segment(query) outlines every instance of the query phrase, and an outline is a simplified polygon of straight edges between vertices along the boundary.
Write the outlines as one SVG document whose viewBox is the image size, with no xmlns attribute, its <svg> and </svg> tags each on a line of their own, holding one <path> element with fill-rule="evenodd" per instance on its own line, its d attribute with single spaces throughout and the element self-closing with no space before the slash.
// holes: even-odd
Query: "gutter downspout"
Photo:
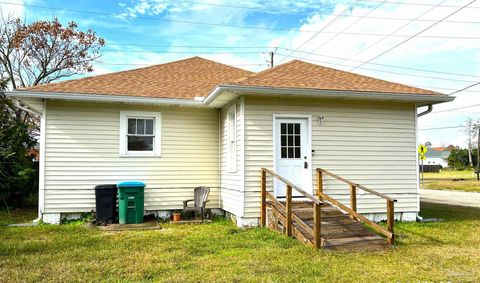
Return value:
<svg viewBox="0 0 480 283">
<path fill-rule="evenodd" d="M 45 98 L 42 102 L 43 106 L 43 111 L 38 111 L 26 108 L 20 105 L 20 104 L 17 100 L 15 104 L 18 108 L 31 114 L 40 116 L 41 121 L 40 132 L 40 147 L 39 170 L 39 183 L 38 181 L 39 189 L 39 194 L 38 213 L 37 218 L 32 221 L 34 223 L 38 223 L 42 218 L 44 196 L 43 193 L 43 187 L 44 177 L 41 175 L 44 174 L 44 154 L 45 150 L 44 149 L 45 135 L 44 130 L 45 132 L 45 112 L 46 102 Z M 43 146 L 43 151 L 42 149 Z"/>
<path fill-rule="evenodd" d="M 218 183 L 219 199 L 219 203 L 218 203 L 220 208 L 223 209 L 222 194 L 222 149 L 221 138 L 223 126 L 222 123 L 222 109 L 217 109 L 218 115 Z"/>
<path fill-rule="evenodd" d="M 428 114 L 432 112 L 433 108 L 433 105 L 431 104 L 429 104 L 427 110 L 426 110 L 423 112 L 417 114 L 417 118 L 421 117 Z"/>
<path fill-rule="evenodd" d="M 32 221 L 34 223 L 38 223 L 43 219 L 44 201 L 45 197 L 44 193 L 45 187 L 45 151 L 46 145 L 45 147 L 46 133 L 46 111 L 47 103 L 46 99 L 43 99 L 43 107 L 41 115 L 40 136 L 40 148 L 39 171 L 39 180 L 38 185 L 39 183 L 38 210 L 38 217 Z"/>
</svg>

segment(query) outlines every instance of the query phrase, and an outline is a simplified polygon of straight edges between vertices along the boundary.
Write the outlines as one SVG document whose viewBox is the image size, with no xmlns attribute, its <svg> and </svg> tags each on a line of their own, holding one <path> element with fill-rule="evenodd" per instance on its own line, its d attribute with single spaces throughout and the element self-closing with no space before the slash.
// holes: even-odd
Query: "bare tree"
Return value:
<svg viewBox="0 0 480 283">
<path fill-rule="evenodd" d="M 37 21 L 27 25 L 19 19 L 1 17 L 0 22 L 0 59 L 2 76 L 9 81 L 13 89 L 41 84 L 78 74 L 82 74 L 93 71 L 92 63 L 101 56 L 100 49 L 105 45 L 105 41 L 97 36 L 91 29 L 85 32 L 78 30 L 76 22 L 70 22 L 67 26 L 63 26 L 56 18 L 50 21 Z"/>
<path fill-rule="evenodd" d="M 474 147 L 476 135 L 477 135 L 478 125 L 479 121 L 475 121 L 475 120 L 469 117 L 465 122 L 464 127 L 464 132 L 467 136 L 467 147 L 468 151 L 469 165 L 473 167 L 472 152 L 472 148 Z"/>
</svg>

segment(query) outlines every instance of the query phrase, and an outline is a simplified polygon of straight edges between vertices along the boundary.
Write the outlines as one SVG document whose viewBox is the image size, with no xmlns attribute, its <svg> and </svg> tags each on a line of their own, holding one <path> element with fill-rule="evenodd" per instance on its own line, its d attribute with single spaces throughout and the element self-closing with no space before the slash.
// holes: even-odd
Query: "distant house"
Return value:
<svg viewBox="0 0 480 283">
<path fill-rule="evenodd" d="M 62 217 L 95 209 L 94 185 L 129 180 L 138 180 L 146 182 L 145 209 L 151 212 L 163 213 L 182 208 L 182 201 L 192 197 L 194 187 L 202 185 L 211 187 L 208 208 L 222 209 L 235 217 L 239 226 L 257 225 L 260 214 L 260 168 L 269 168 L 313 195 L 316 184 L 316 168 L 321 167 L 399 200 L 395 205 L 395 219 L 415 220 L 419 209 L 418 165 L 416 152 L 418 107 L 452 101 L 453 97 L 426 90 L 333 69 L 295 60 L 258 73 L 254 73 L 198 57 L 132 70 L 55 83 L 17 90 L 7 93 L 20 99 L 41 115 L 39 213 L 44 222 L 59 223 Z M 357 211 L 377 220 L 386 219 L 385 202 L 372 195 L 359 196 Z M 348 205 L 348 187 L 326 178 L 323 191 Z M 285 198 L 285 185 L 274 183 L 274 197 Z"/>
<path fill-rule="evenodd" d="M 448 158 L 451 152 L 454 147 L 453 145 L 449 145 L 448 147 L 433 147 L 429 148 L 426 154 L 425 153 L 426 159 L 424 162 L 424 165 L 441 165 L 442 167 L 443 168 L 448 167 Z"/>
</svg>

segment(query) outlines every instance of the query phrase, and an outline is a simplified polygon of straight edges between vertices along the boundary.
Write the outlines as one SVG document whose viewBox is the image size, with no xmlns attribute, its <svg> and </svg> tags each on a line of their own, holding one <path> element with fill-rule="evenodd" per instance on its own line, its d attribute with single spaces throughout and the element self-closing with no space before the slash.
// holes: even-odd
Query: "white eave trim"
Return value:
<svg viewBox="0 0 480 283">
<path fill-rule="evenodd" d="M 202 101 L 187 99 L 163 98 L 154 98 L 138 96 L 103 95 L 95 94 L 64 93 L 52 92 L 43 92 L 27 91 L 18 90 L 14 91 L 7 91 L 5 95 L 22 98 L 34 98 L 53 99 L 77 101 L 113 102 L 130 103 L 162 105 L 172 105 L 196 107 L 207 107 Z"/>
<path fill-rule="evenodd" d="M 306 89 L 302 88 L 284 88 L 262 87 L 249 86 L 227 85 L 218 85 L 203 101 L 207 106 L 211 103 L 224 91 L 228 91 L 245 95 L 253 95 L 257 94 L 272 95 L 298 96 L 311 97 L 338 98 L 343 98 L 369 100 L 403 101 L 413 102 L 430 103 L 428 104 L 453 101 L 455 97 L 444 95 L 429 95 L 411 94 L 391 93 L 347 91 L 331 90 Z"/>
</svg>

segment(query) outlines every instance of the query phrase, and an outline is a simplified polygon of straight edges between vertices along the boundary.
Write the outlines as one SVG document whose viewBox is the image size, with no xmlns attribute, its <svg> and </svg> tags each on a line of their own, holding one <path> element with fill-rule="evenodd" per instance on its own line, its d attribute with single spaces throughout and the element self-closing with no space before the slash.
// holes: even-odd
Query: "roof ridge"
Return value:
<svg viewBox="0 0 480 283">
<path fill-rule="evenodd" d="M 157 68 L 160 66 L 164 66 L 174 64 L 181 62 L 193 60 L 198 59 L 204 60 L 213 63 L 225 66 L 235 69 L 247 72 L 254 74 L 253 72 L 246 70 L 233 66 L 218 62 L 198 56 L 189 57 L 177 60 L 168 62 L 141 67 L 133 69 L 119 71 L 102 74 L 95 75 L 74 79 L 47 83 L 50 85 L 56 85 L 69 82 L 76 81 L 83 81 L 107 76 L 133 72 L 138 72 L 136 71 L 143 70 L 153 68 Z M 35 86 L 31 86 L 17 89 L 20 90 L 28 90 L 41 85 L 37 85 Z M 47 85 L 47 84 L 40 84 L 43 85 Z"/>
<path fill-rule="evenodd" d="M 384 83 L 389 84 L 393 84 L 399 86 L 406 87 L 417 90 L 423 91 L 427 91 L 433 94 L 441 94 L 441 93 L 430 90 L 420 88 L 412 86 L 405 84 L 394 82 L 372 76 L 368 76 L 353 72 L 341 70 L 321 65 L 296 59 L 287 62 L 279 65 L 273 68 L 271 68 L 255 74 L 244 79 L 238 80 L 234 83 L 247 83 L 251 79 L 258 78 L 267 73 L 273 72 L 278 70 L 279 68 L 284 67 L 289 64 L 297 63 L 301 63 L 303 64 L 312 66 L 316 68 L 322 68 L 328 70 L 329 72 L 333 72 L 350 75 L 356 76 L 365 79 L 370 80 L 372 79 Z"/>
<path fill-rule="evenodd" d="M 304 62 L 299 60 L 295 59 L 278 65 L 267 69 L 256 73 L 254 72 L 252 72 L 253 74 L 245 78 L 243 78 L 233 81 L 234 82 L 239 82 L 247 80 L 251 78 L 257 77 L 261 75 L 275 70 L 279 68 L 297 61 Z"/>
</svg>

